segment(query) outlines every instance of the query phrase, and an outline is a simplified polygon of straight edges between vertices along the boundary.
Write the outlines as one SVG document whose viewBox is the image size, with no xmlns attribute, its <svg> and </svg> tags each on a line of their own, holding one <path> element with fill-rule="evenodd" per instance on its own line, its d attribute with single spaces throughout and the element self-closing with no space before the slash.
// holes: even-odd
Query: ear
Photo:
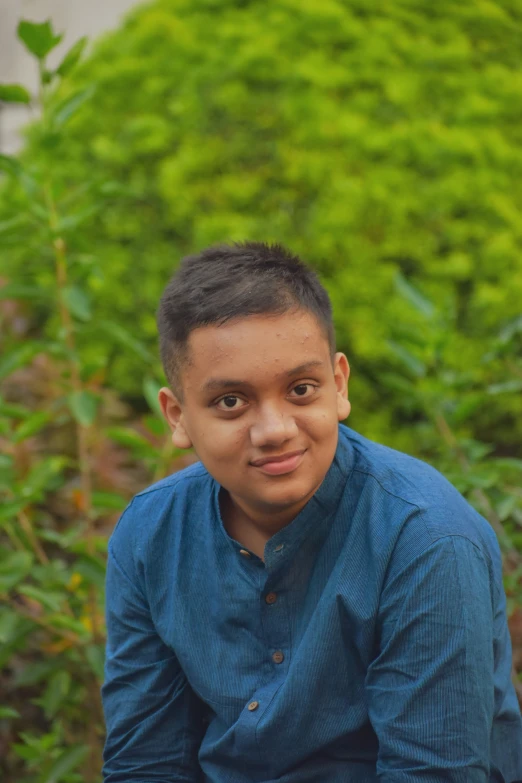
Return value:
<svg viewBox="0 0 522 783">
<path fill-rule="evenodd" d="M 338 420 L 342 421 L 349 416 L 351 409 L 351 404 L 348 399 L 348 381 L 350 373 L 350 367 L 346 356 L 343 353 L 337 352 L 334 358 L 334 375 L 337 391 L 337 404 Z"/>
<path fill-rule="evenodd" d="M 158 397 L 159 403 L 164 417 L 172 432 L 172 442 L 177 448 L 184 449 L 192 448 L 192 441 L 186 429 L 184 416 L 181 403 L 169 387 L 163 387 L 159 390 Z"/>
</svg>

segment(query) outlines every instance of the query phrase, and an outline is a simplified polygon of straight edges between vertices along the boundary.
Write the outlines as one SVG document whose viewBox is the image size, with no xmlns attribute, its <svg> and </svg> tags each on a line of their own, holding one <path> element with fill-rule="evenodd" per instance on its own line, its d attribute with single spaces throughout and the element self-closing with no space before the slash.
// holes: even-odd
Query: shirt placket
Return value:
<svg viewBox="0 0 522 783">
<path fill-rule="evenodd" d="M 269 761 L 265 754 L 260 753 L 256 736 L 257 728 L 271 707 L 276 694 L 285 680 L 291 660 L 291 647 L 290 624 L 288 616 L 287 593 L 284 584 L 283 552 L 284 546 L 276 544 L 275 561 L 279 566 L 267 568 L 259 558 L 251 552 L 243 548 L 238 549 L 238 555 L 244 570 L 249 572 L 249 581 L 258 583 L 259 597 L 260 624 L 265 642 L 265 659 L 260 670 L 262 674 L 259 686 L 251 693 L 236 725 L 236 737 L 238 744 L 248 756 L 254 754 L 262 768 L 266 767 Z"/>
<path fill-rule="evenodd" d="M 291 661 L 291 645 L 290 624 L 288 614 L 288 591 L 285 587 L 284 571 L 279 568 L 275 569 L 268 567 L 266 580 L 260 595 L 260 608 L 261 622 L 266 645 L 266 655 L 271 667 L 271 681 L 276 689 L 280 687 L 285 680 Z"/>
</svg>

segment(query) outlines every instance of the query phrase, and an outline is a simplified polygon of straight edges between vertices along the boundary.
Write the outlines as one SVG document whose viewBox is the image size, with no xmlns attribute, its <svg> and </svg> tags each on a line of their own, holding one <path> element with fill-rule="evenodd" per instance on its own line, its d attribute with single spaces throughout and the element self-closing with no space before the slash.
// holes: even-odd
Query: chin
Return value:
<svg viewBox="0 0 522 783">
<path fill-rule="evenodd" d="M 274 487 L 272 492 L 267 492 L 264 497 L 260 499 L 262 503 L 274 510 L 284 510 L 302 502 L 313 495 L 320 483 L 319 480 L 317 483 L 291 487 Z"/>
</svg>

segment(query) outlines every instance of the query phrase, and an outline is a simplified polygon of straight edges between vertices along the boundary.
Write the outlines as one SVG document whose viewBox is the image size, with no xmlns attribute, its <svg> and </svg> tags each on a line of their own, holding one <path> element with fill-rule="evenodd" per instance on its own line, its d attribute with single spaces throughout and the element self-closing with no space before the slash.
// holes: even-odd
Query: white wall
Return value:
<svg viewBox="0 0 522 783">
<path fill-rule="evenodd" d="M 65 33 L 64 39 L 48 60 L 51 65 L 62 57 L 66 50 L 81 36 L 86 35 L 92 38 L 104 31 L 117 25 L 124 13 L 132 6 L 136 4 L 136 0 L 0 0 L 0 83 L 19 82 L 33 91 L 37 84 L 35 63 L 16 36 L 17 25 L 22 18 L 38 22 L 51 19 L 55 30 L 60 33 Z M 20 143 L 19 129 L 31 116 L 29 108 L 23 105 L 9 105 L 3 104 L 0 109 L 0 152 L 7 153 L 15 151 Z"/>
</svg>

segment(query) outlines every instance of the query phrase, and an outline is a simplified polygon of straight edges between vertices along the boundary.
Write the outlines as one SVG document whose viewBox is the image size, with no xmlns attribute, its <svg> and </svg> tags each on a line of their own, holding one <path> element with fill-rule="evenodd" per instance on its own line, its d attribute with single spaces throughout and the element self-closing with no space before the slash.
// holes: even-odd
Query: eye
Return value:
<svg viewBox="0 0 522 783">
<path fill-rule="evenodd" d="M 247 404 L 245 400 L 235 395 L 226 395 L 216 402 L 216 406 L 218 410 L 225 411 L 238 411 Z"/>
<path fill-rule="evenodd" d="M 291 391 L 291 395 L 300 399 L 306 399 L 312 396 L 316 391 L 318 387 L 311 383 L 301 383 L 293 387 Z"/>
</svg>

